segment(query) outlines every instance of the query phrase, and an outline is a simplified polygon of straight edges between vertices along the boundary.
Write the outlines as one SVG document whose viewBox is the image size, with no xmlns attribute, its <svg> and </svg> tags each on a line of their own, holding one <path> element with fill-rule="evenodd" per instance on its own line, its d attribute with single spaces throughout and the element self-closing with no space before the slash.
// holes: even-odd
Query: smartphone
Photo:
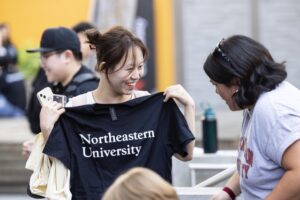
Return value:
<svg viewBox="0 0 300 200">
<path fill-rule="evenodd" d="M 55 101 L 62 104 L 63 106 L 64 108 L 67 103 L 67 97 L 64 95 L 53 94 L 53 101 Z"/>
<path fill-rule="evenodd" d="M 55 101 L 62 104 L 63 106 L 64 108 L 67 102 L 67 99 L 65 95 L 63 95 L 53 94 L 53 93 L 50 87 L 46 87 L 37 93 L 37 97 L 39 101 L 42 106 L 46 104 L 51 101 Z"/>
</svg>

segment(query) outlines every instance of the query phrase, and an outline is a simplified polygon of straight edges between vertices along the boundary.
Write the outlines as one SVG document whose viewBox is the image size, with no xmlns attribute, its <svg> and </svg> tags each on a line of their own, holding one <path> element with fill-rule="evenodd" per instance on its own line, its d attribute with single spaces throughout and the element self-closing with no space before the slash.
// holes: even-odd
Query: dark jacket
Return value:
<svg viewBox="0 0 300 200">
<path fill-rule="evenodd" d="M 36 96 L 37 92 L 48 86 L 51 87 L 54 94 L 60 94 L 64 95 L 68 98 L 82 94 L 97 88 L 99 81 L 99 79 L 95 77 L 93 73 L 87 67 L 83 66 L 81 68 L 75 75 L 69 84 L 64 87 L 60 84 L 55 85 L 48 83 L 44 70 L 40 69 L 32 85 L 33 91 L 31 95 L 27 111 L 27 115 L 30 125 L 31 131 L 36 134 L 40 132 L 40 128 L 39 123 L 40 125 L 39 115 L 41 108 L 41 106 Z"/>
</svg>

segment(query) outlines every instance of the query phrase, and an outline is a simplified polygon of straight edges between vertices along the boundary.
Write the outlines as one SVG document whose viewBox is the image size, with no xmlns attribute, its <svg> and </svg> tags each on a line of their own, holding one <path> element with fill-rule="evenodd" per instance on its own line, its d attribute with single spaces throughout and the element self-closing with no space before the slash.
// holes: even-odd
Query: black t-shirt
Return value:
<svg viewBox="0 0 300 200">
<path fill-rule="evenodd" d="M 175 103 L 172 99 L 164 104 L 162 93 L 152 95 L 138 98 L 119 104 L 96 104 L 70 108 L 66 108 L 66 111 L 55 125 L 46 145 L 44 151 L 45 154 L 58 158 L 71 172 L 71 190 L 73 197 L 72 199 L 99 200 L 105 191 L 112 183 L 117 176 L 129 169 L 136 166 L 141 166 L 149 168 L 153 170 L 163 177 L 167 181 L 171 182 L 171 170 L 172 166 L 171 157 L 175 152 L 183 156 L 187 156 L 186 145 L 195 138 L 189 129 L 186 120 Z"/>
</svg>

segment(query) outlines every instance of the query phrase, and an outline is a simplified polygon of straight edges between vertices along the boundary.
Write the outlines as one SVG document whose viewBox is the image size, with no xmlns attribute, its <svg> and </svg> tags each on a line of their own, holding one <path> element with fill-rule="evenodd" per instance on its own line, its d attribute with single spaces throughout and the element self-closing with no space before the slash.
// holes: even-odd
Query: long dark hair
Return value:
<svg viewBox="0 0 300 200">
<path fill-rule="evenodd" d="M 218 83 L 224 84 L 230 86 L 237 83 L 240 87 L 237 93 L 233 96 L 238 106 L 243 109 L 245 107 L 254 105 L 261 94 L 272 90 L 287 77 L 287 74 L 284 63 L 276 63 L 267 49 L 263 45 L 248 37 L 240 35 L 234 35 L 225 40 L 223 39 L 214 50 L 207 58 L 204 64 L 204 70 L 209 77 L 211 79 Z"/>
<path fill-rule="evenodd" d="M 117 26 L 102 34 L 98 31 L 94 29 L 86 31 L 87 38 L 89 43 L 96 49 L 97 57 L 97 66 L 96 71 L 104 70 L 107 76 L 110 70 L 114 70 L 114 68 L 122 59 L 125 56 L 124 64 L 127 58 L 129 49 L 133 47 L 137 47 L 141 49 L 143 55 L 144 61 L 148 56 L 148 51 L 146 47 L 141 40 L 132 34 L 131 32 L 120 26 Z M 100 69 L 99 69 L 101 62 L 105 62 L 104 66 Z M 137 56 L 133 55 L 134 59 Z M 134 55 L 134 50 L 133 53 Z"/>
</svg>

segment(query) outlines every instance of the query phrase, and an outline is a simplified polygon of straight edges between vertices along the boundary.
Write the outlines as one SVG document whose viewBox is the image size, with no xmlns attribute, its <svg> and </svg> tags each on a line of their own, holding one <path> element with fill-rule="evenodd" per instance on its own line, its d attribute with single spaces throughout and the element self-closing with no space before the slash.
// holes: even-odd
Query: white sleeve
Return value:
<svg viewBox="0 0 300 200">
<path fill-rule="evenodd" d="M 92 96 L 92 92 L 88 92 L 83 94 L 70 98 L 66 105 L 66 107 L 72 107 L 84 105 L 91 104 L 95 103 Z"/>
<path fill-rule="evenodd" d="M 278 120 L 276 124 L 273 128 L 272 131 L 270 131 L 267 143 L 266 148 L 267 155 L 279 165 L 281 166 L 282 159 L 283 155 L 287 148 L 291 145 L 296 141 L 300 139 L 300 118 L 287 114 L 288 115 L 281 116 Z"/>
</svg>

